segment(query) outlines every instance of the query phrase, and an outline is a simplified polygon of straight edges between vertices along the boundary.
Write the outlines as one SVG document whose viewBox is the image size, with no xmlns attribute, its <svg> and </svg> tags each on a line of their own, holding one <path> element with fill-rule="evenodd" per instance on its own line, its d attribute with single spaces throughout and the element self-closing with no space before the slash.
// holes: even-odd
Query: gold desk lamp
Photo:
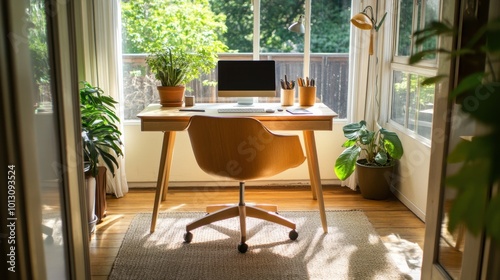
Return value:
<svg viewBox="0 0 500 280">
<path fill-rule="evenodd" d="M 367 6 L 367 7 L 363 9 L 363 11 L 355 15 L 351 18 L 351 23 L 356 27 L 363 30 L 370 30 L 370 39 L 369 54 L 372 55 L 373 53 L 373 30 L 374 28 L 377 32 L 385 19 L 387 12 L 386 12 L 378 25 L 377 24 L 376 20 L 373 15 L 373 9 L 371 6 Z M 370 17 L 367 13 L 367 11 L 370 11 Z"/>
</svg>

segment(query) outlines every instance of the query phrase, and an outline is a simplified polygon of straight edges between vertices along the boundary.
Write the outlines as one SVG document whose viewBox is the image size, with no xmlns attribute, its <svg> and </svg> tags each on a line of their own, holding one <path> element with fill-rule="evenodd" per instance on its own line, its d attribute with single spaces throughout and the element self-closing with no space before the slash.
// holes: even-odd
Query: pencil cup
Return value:
<svg viewBox="0 0 500 280">
<path fill-rule="evenodd" d="M 281 89 L 281 105 L 284 106 L 290 106 L 294 105 L 295 89 Z"/>
<path fill-rule="evenodd" d="M 316 96 L 316 87 L 307 87 L 299 86 L 299 92 L 298 90 L 299 98 L 299 105 L 302 106 L 312 106 L 315 104 Z"/>
</svg>

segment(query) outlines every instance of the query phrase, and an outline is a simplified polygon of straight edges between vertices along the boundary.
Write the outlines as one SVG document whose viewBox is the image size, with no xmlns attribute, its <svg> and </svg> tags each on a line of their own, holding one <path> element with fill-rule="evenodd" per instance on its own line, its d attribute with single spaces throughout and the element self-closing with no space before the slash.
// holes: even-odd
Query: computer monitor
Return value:
<svg viewBox="0 0 500 280">
<path fill-rule="evenodd" d="M 272 97 L 276 96 L 276 92 L 275 61 L 269 60 L 256 61 L 244 60 L 220 60 L 218 63 L 217 72 L 218 76 L 217 91 L 219 97 L 238 97 L 238 105 L 251 105 L 256 97 Z"/>
</svg>

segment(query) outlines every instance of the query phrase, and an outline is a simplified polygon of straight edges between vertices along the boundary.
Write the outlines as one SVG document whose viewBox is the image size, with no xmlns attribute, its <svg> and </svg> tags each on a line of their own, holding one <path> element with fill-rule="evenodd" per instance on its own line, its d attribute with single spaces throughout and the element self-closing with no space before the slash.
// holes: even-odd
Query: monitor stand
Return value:
<svg viewBox="0 0 500 280">
<path fill-rule="evenodd" d="M 238 97 L 237 100 L 237 104 L 234 106 L 241 107 L 245 107 L 254 106 L 254 103 L 257 103 L 258 99 L 257 97 Z"/>
</svg>

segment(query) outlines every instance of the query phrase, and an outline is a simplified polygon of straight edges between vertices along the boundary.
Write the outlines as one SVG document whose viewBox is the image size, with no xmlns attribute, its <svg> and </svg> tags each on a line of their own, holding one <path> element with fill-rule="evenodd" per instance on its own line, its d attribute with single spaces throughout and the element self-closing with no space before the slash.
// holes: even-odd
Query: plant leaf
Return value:
<svg viewBox="0 0 500 280">
<path fill-rule="evenodd" d="M 350 140 L 357 139 L 359 134 L 358 133 L 361 128 L 366 125 L 366 122 L 365 121 L 361 121 L 358 123 L 354 123 L 348 124 L 343 127 L 344 136 L 348 139 Z"/>
<path fill-rule="evenodd" d="M 380 132 L 383 137 L 384 148 L 391 157 L 395 159 L 401 159 L 401 156 L 402 158 L 404 152 L 402 144 L 398 136 L 395 132 L 389 131 L 381 127 Z"/>
<path fill-rule="evenodd" d="M 421 82 L 421 85 L 430 85 L 435 84 L 439 82 L 443 79 L 449 77 L 446 75 L 437 75 L 437 76 L 426 78 Z"/>
<path fill-rule="evenodd" d="M 459 95 L 472 90 L 480 86 L 485 74 L 484 72 L 477 72 L 466 77 L 459 83 L 455 89 L 453 89 L 450 95 L 450 98 L 454 98 L 458 96 Z"/>
<path fill-rule="evenodd" d="M 375 157 L 375 162 L 381 165 L 386 165 L 388 160 L 388 158 L 387 153 L 383 151 L 379 151 Z"/>
<path fill-rule="evenodd" d="M 351 139 L 353 140 L 348 140 L 343 143 L 342 146 L 342 147 L 347 148 L 352 146 L 356 144 L 356 139 Z"/>
<path fill-rule="evenodd" d="M 344 180 L 350 176 L 354 172 L 356 160 L 357 160 L 361 151 L 361 148 L 357 146 L 351 146 L 343 151 L 337 159 L 335 163 L 334 171 L 337 176 L 340 180 Z"/>
</svg>

